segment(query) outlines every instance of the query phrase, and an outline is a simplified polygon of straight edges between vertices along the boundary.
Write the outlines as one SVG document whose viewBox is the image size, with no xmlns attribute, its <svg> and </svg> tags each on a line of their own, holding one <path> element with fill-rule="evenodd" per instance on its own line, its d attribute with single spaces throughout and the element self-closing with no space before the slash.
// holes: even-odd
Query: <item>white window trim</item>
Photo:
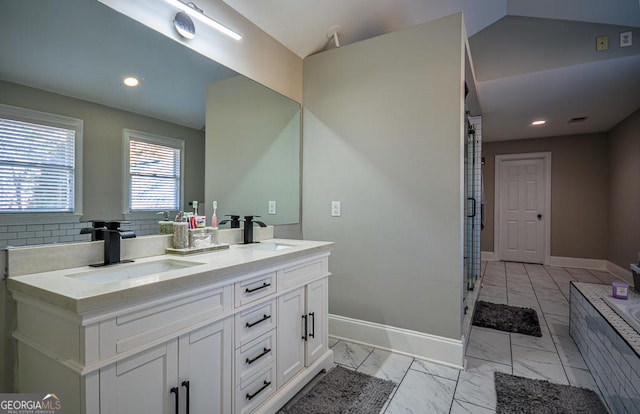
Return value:
<svg viewBox="0 0 640 414">
<path fill-rule="evenodd" d="M 83 193 L 82 195 L 83 181 L 83 120 L 29 109 L 2 104 L 0 104 L 0 117 L 26 122 L 47 125 L 62 128 L 75 130 L 75 155 L 74 178 L 75 186 L 74 211 L 67 213 L 54 212 L 52 213 L 31 213 L 9 212 L 0 212 L 0 225 L 25 224 L 71 223 L 79 222 L 83 212 L 82 207 Z"/>
<path fill-rule="evenodd" d="M 124 128 L 123 133 L 123 182 L 123 212 L 125 219 L 146 218 L 157 218 L 157 211 L 145 211 L 143 212 L 131 211 L 129 202 L 130 196 L 130 159 L 129 148 L 131 139 L 148 142 L 180 149 L 180 180 L 179 209 L 183 211 L 184 195 L 184 170 L 185 148 L 185 142 L 183 139 L 171 138 Z"/>
</svg>

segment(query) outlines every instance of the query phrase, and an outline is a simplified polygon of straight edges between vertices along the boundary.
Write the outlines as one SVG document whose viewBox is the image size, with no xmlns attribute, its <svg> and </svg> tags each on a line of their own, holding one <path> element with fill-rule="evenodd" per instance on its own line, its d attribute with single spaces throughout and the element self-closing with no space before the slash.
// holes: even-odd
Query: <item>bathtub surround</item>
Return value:
<svg viewBox="0 0 640 414">
<path fill-rule="evenodd" d="M 606 404 L 612 414 L 629 414 L 636 413 L 640 402 L 640 335 L 632 328 L 601 299 L 611 294 L 610 286 L 571 282 L 571 299 L 570 332 L 599 388 Z M 637 296 L 633 292 L 629 296 Z"/>
</svg>

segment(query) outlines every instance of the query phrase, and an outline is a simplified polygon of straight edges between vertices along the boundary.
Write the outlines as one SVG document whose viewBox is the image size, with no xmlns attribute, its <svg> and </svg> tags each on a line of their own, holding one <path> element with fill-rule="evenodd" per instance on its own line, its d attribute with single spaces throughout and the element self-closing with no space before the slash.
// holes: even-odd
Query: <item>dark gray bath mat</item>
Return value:
<svg viewBox="0 0 640 414">
<path fill-rule="evenodd" d="M 608 412 L 596 393 L 592 390 L 566 385 L 555 384 L 548 381 L 525 378 L 498 372 L 494 373 L 497 398 L 496 414 L 607 414 Z"/>
<path fill-rule="evenodd" d="M 473 319 L 473 325 L 509 332 L 518 333 L 539 337 L 542 336 L 539 320 L 536 311 L 533 309 L 493 303 L 482 301 L 476 303 Z"/>
<path fill-rule="evenodd" d="M 384 380 L 338 366 L 332 369 L 304 395 L 290 407 L 283 408 L 279 413 L 294 414 L 344 414 L 348 413 L 371 414 L 378 414 L 396 385 L 392 381 Z"/>
</svg>

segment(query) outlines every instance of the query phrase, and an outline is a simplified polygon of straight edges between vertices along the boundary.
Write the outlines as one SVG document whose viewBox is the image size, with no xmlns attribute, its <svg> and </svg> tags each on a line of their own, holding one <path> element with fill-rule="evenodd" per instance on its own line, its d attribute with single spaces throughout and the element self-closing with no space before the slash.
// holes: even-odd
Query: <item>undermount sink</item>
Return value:
<svg viewBox="0 0 640 414">
<path fill-rule="evenodd" d="M 258 250 L 274 251 L 278 251 L 288 249 L 295 246 L 286 244 L 270 242 L 265 242 L 267 243 L 257 243 L 254 245 L 252 245 L 253 249 Z"/>
<path fill-rule="evenodd" d="M 111 283 L 142 278 L 146 276 L 155 275 L 162 273 L 194 266 L 202 265 L 203 263 L 185 261 L 170 259 L 164 259 L 151 262 L 115 265 L 106 269 L 105 268 L 67 275 L 65 276 L 92 283 L 101 284 Z"/>
</svg>

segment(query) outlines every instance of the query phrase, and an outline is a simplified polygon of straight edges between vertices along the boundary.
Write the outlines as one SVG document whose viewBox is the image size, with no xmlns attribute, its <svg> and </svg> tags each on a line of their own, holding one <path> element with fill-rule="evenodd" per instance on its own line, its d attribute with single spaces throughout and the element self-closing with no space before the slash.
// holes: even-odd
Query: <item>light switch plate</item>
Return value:
<svg viewBox="0 0 640 414">
<path fill-rule="evenodd" d="M 620 47 L 627 47 L 632 46 L 632 36 L 633 32 L 631 31 L 620 32 Z"/>
<path fill-rule="evenodd" d="M 341 202 L 339 201 L 332 201 L 331 204 L 331 216 L 333 217 L 337 217 L 341 216 Z"/>
<path fill-rule="evenodd" d="M 268 204 L 268 214 L 273 215 L 277 214 L 276 213 L 276 201 L 269 201 Z"/>
</svg>

